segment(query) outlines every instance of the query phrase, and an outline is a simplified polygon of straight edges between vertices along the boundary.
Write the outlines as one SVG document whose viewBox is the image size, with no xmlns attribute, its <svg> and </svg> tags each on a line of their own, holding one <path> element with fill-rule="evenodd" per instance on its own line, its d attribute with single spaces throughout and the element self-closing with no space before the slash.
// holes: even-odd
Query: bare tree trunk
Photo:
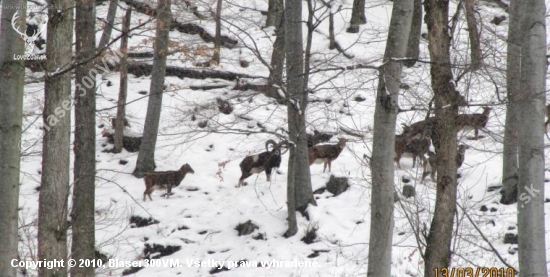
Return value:
<svg viewBox="0 0 550 277">
<path fill-rule="evenodd" d="M 294 188 L 295 210 L 304 212 L 309 204 L 315 204 L 312 191 L 309 167 L 305 116 L 306 112 L 308 98 L 307 91 L 304 90 L 304 63 L 302 27 L 301 23 L 302 5 L 301 0 L 286 0 L 285 11 L 285 42 L 287 81 L 287 91 L 289 99 L 287 106 L 288 114 L 289 139 L 294 143 L 294 154 L 288 158 L 293 160 L 293 177 L 289 177 L 289 188 Z M 290 228 L 285 235 L 292 236 Z M 291 208 L 289 204 L 289 214 Z"/>
<path fill-rule="evenodd" d="M 218 66 L 220 62 L 220 58 L 221 36 L 221 18 L 222 4 L 222 0 L 217 0 L 217 4 L 215 22 L 216 25 L 215 30 L 215 37 L 214 44 L 215 44 L 214 48 L 214 52 L 211 63 L 213 65 Z"/>
<path fill-rule="evenodd" d="M 0 234 L 0 273 L 6 277 L 17 277 L 16 267 L 11 267 L 11 261 L 18 258 L 18 212 L 20 161 L 20 145 L 22 125 L 23 92 L 24 80 L 24 60 L 13 60 L 13 55 L 24 55 L 25 43 L 9 24 L 3 24 L 0 33 L 0 88 L 0 144 L 0 174 L 1 178 L 0 187 L 0 224 L 2 232 Z M 15 12 L 18 11 L 19 18 L 17 22 L 18 26 L 25 26 L 26 18 L 26 10 L 13 10 L 9 7 L 25 5 L 27 1 L 21 0 L 4 0 L 2 4 L 1 20 L 5 23 L 11 21 Z"/>
<path fill-rule="evenodd" d="M 45 105 L 43 114 L 45 133 L 43 141 L 41 187 L 39 195 L 38 243 L 38 260 L 66 260 L 68 255 L 67 236 L 68 222 L 67 218 L 68 208 L 70 157 L 70 121 L 71 91 L 71 71 L 57 76 L 45 78 Z M 49 4 L 57 8 L 48 10 L 49 20 L 47 30 L 46 70 L 50 73 L 65 69 L 71 65 L 72 54 L 74 7 L 74 0 L 51 0 Z M 57 267 L 50 269 L 43 267 L 38 267 L 39 276 L 46 277 L 62 277 L 67 276 L 67 267 Z"/>
<path fill-rule="evenodd" d="M 288 219 L 287 217 L 288 223 L 288 228 L 284 235 L 287 238 L 292 236 L 297 233 L 298 229 L 297 224 L 296 208 L 295 189 L 295 180 L 294 182 L 295 172 L 294 168 L 295 166 L 295 159 L 289 159 L 288 163 L 287 182 L 287 201 Z M 289 151 L 289 157 L 295 157 L 295 148 L 291 147 Z"/>
<path fill-rule="evenodd" d="M 118 0 L 110 0 L 107 17 L 106 19 L 107 23 L 100 39 L 99 46 L 98 44 L 98 49 L 101 50 L 106 47 L 110 39 L 113 27 L 117 9 L 118 4 Z"/>
<path fill-rule="evenodd" d="M 146 173 L 154 171 L 155 166 L 154 157 L 156 143 L 160 119 L 166 67 L 166 63 L 168 50 L 169 28 L 171 20 L 171 0 L 159 0 L 157 10 L 157 27 L 154 50 L 153 65 L 153 70 L 151 80 L 150 93 L 144 129 L 143 137 L 139 152 L 136 166 L 133 175 L 139 178 L 143 177 Z"/>
<path fill-rule="evenodd" d="M 470 69 L 474 71 L 478 70 L 482 64 L 482 54 L 480 42 L 480 34 L 477 22 L 475 15 L 475 0 L 464 0 L 465 12 L 467 21 L 470 43 L 471 58 L 471 62 Z"/>
<path fill-rule="evenodd" d="M 74 177 L 73 204 L 71 215 L 72 229 L 72 245 L 71 250 L 72 258 L 76 260 L 95 258 L 95 158 L 95 113 L 96 109 L 95 94 L 96 85 L 95 81 L 96 75 L 93 71 L 94 64 L 89 62 L 76 67 L 76 77 L 75 84 L 77 101 L 75 105 Z M 95 54 L 95 0 L 76 0 L 75 28 L 76 40 L 76 61 L 80 62 L 91 59 Z M 71 277 L 81 277 L 94 276 L 95 267 L 71 267 Z"/>
<path fill-rule="evenodd" d="M 509 23 L 508 32 L 506 82 L 507 82 L 507 101 L 505 127 L 503 149 L 503 165 L 502 178 L 503 187 L 501 191 L 501 198 L 500 202 L 503 204 L 512 204 L 517 202 L 518 192 L 517 194 L 518 172 L 518 164 L 519 120 L 519 103 L 517 98 L 521 91 L 521 64 L 520 60 L 521 50 L 521 25 L 519 13 L 521 5 L 518 1 L 511 1 L 509 8 Z"/>
<path fill-rule="evenodd" d="M 266 22 L 266 26 L 278 26 L 281 21 L 284 11 L 284 1 L 282 0 L 269 0 L 268 5 L 268 12 Z"/>
<path fill-rule="evenodd" d="M 544 192 L 545 161 L 544 156 L 544 132 L 546 89 L 546 29 L 545 16 L 546 8 L 544 0 L 525 0 L 520 10 L 521 24 L 521 75 L 519 136 L 521 140 L 519 146 L 519 192 L 518 210 L 519 264 L 521 276 L 546 277 L 548 273 L 546 262 Z"/>
<path fill-rule="evenodd" d="M 419 47 L 421 35 L 422 23 L 422 17 L 423 13 L 422 0 L 414 0 L 414 9 L 410 31 L 408 39 L 408 43 L 406 56 L 409 60 L 405 61 L 404 64 L 405 66 L 410 67 L 414 66 L 419 58 Z"/>
<path fill-rule="evenodd" d="M 451 39 L 448 26 L 448 0 L 425 0 L 426 21 L 428 26 L 429 49 L 431 64 L 431 82 L 435 97 L 435 107 L 436 125 L 432 132 L 431 136 L 437 155 L 437 176 L 436 203 L 428 237 L 425 255 L 425 271 L 424 276 L 435 276 L 435 269 L 449 267 L 451 259 L 451 243 L 453 227 L 453 222 L 456 211 L 457 183 L 456 176 L 457 172 L 456 157 L 457 146 L 456 131 L 456 118 L 461 97 L 455 88 L 451 70 L 450 49 Z M 437 275 L 441 276 L 440 270 Z"/>
<path fill-rule="evenodd" d="M 348 33 L 358 33 L 359 29 L 359 25 L 365 24 L 366 22 L 365 9 L 365 0 L 354 0 L 353 2 L 352 15 L 350 22 L 350 26 L 347 30 Z"/>
<path fill-rule="evenodd" d="M 369 256 L 367 276 L 391 277 L 391 256 L 394 221 L 393 213 L 394 203 L 394 156 L 395 128 L 398 109 L 398 99 L 402 69 L 402 63 L 391 59 L 400 59 L 406 56 L 408 36 L 410 32 L 413 12 L 413 0 L 394 1 L 384 59 L 384 64 L 380 70 L 374 119 L 373 147 L 371 167 L 372 184 L 371 205 L 371 216 L 369 246 Z"/>
<path fill-rule="evenodd" d="M 126 115 L 125 110 L 127 94 L 127 85 L 128 63 L 127 59 L 128 53 L 128 33 L 130 29 L 131 12 L 131 8 L 129 6 L 123 20 L 123 24 L 122 31 L 124 34 L 121 39 L 121 44 L 120 48 L 123 55 L 120 61 L 120 83 L 118 100 L 117 105 L 117 114 L 115 122 L 114 144 L 113 153 L 120 153 L 123 147 L 124 125 Z"/>
<path fill-rule="evenodd" d="M 285 18 L 281 17 L 280 25 L 276 32 L 277 32 L 276 40 L 273 45 L 273 50 L 270 63 L 271 69 L 269 79 L 269 91 L 268 96 L 273 97 L 277 99 L 281 98 L 279 95 L 278 90 L 283 87 L 283 71 L 285 59 L 285 34 L 284 19 Z"/>
<path fill-rule="evenodd" d="M 332 11 L 332 5 L 330 5 L 328 6 L 329 12 L 329 49 L 332 50 L 336 48 L 336 44 L 334 30 L 334 14 Z"/>
</svg>

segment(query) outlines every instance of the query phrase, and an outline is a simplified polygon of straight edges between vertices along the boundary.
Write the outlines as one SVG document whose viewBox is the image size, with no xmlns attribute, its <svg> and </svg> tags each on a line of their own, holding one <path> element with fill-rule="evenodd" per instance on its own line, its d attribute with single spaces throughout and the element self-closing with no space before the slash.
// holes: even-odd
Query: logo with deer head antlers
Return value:
<svg viewBox="0 0 550 277">
<path fill-rule="evenodd" d="M 24 32 L 19 31 L 19 26 L 18 26 L 16 21 L 19 17 L 18 12 L 20 11 L 16 11 L 12 18 L 12 21 L 11 21 L 13 29 L 19 34 L 20 34 L 23 39 L 25 42 L 25 55 L 28 56 L 32 56 L 34 52 L 35 43 L 34 43 L 39 37 L 41 33 L 43 33 L 47 26 L 48 17 L 47 19 L 47 16 L 45 22 L 41 24 L 42 26 L 43 27 L 39 30 L 35 30 L 31 36 L 27 36 L 27 30 L 26 28 Z"/>
</svg>

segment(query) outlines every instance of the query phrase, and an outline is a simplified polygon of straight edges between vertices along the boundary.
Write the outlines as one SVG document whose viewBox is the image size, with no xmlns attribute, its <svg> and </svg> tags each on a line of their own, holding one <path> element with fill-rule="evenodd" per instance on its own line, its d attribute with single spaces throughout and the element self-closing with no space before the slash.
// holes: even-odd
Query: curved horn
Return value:
<svg viewBox="0 0 550 277">
<path fill-rule="evenodd" d="M 19 27 L 16 22 L 16 21 L 19 17 L 18 12 L 17 10 L 12 18 L 12 26 L 15 31 L 23 37 L 27 37 L 26 33 L 26 29 L 24 33 L 20 31 L 19 32 Z"/>
<path fill-rule="evenodd" d="M 266 149 L 266 151 L 270 151 L 269 149 L 269 145 L 272 144 L 274 148 L 278 146 L 276 142 L 274 140 L 270 139 L 268 140 L 267 140 L 265 145 Z"/>
<path fill-rule="evenodd" d="M 284 151 L 281 150 L 280 155 L 282 155 L 286 153 L 286 151 L 287 153 L 290 147 L 290 143 L 289 145 L 288 141 L 281 141 L 278 145 L 278 147 L 284 149 Z"/>
</svg>

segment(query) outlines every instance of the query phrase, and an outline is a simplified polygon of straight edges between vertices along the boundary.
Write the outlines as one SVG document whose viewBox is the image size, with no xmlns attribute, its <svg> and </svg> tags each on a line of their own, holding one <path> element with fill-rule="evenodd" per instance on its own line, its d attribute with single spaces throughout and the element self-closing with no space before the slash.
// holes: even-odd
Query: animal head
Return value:
<svg viewBox="0 0 550 277">
<path fill-rule="evenodd" d="M 467 145 L 462 144 L 460 145 L 459 146 L 458 151 L 461 152 L 465 152 L 465 150 L 471 148 Z"/>
<path fill-rule="evenodd" d="M 284 141 L 277 143 L 274 140 L 270 139 L 266 141 L 265 148 L 266 146 L 266 151 L 271 152 L 276 155 L 281 155 L 285 154 L 288 150 L 289 149 L 289 145 L 288 142 Z M 269 149 L 269 146 L 272 145 L 272 150 Z"/>
<path fill-rule="evenodd" d="M 184 172 L 184 171 L 188 173 L 194 174 L 195 173 L 191 166 L 187 163 L 183 165 L 182 165 L 180 169 L 180 171 Z"/>
<path fill-rule="evenodd" d="M 488 115 L 492 109 L 491 107 L 486 106 L 484 107 L 483 108 L 483 114 L 487 114 Z"/>
<path fill-rule="evenodd" d="M 339 138 L 338 145 L 343 149 L 346 145 L 346 144 L 349 140 L 345 138 Z"/>
</svg>

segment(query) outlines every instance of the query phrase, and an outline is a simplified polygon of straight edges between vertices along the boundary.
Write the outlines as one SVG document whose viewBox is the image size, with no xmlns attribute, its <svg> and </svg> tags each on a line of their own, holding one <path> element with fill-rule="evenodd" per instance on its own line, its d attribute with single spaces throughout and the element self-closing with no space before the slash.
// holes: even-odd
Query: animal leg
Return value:
<svg viewBox="0 0 550 277">
<path fill-rule="evenodd" d="M 171 191 L 171 186 L 169 183 L 167 186 L 167 192 L 166 199 L 168 199 L 170 195 Z"/>
<path fill-rule="evenodd" d="M 416 164 L 417 156 L 415 155 L 413 155 L 413 161 L 412 168 L 415 168 Z"/>
<path fill-rule="evenodd" d="M 400 156 L 396 156 L 396 158 L 394 160 L 397 164 L 398 169 L 401 169 L 400 160 L 401 157 Z"/>
<path fill-rule="evenodd" d="M 266 176 L 267 182 L 271 182 L 271 173 L 272 169 L 270 168 L 266 168 L 265 173 L 266 171 Z"/>
<path fill-rule="evenodd" d="M 328 171 L 330 174 L 331 170 L 331 162 L 329 159 L 328 164 L 329 171 Z"/>
</svg>

